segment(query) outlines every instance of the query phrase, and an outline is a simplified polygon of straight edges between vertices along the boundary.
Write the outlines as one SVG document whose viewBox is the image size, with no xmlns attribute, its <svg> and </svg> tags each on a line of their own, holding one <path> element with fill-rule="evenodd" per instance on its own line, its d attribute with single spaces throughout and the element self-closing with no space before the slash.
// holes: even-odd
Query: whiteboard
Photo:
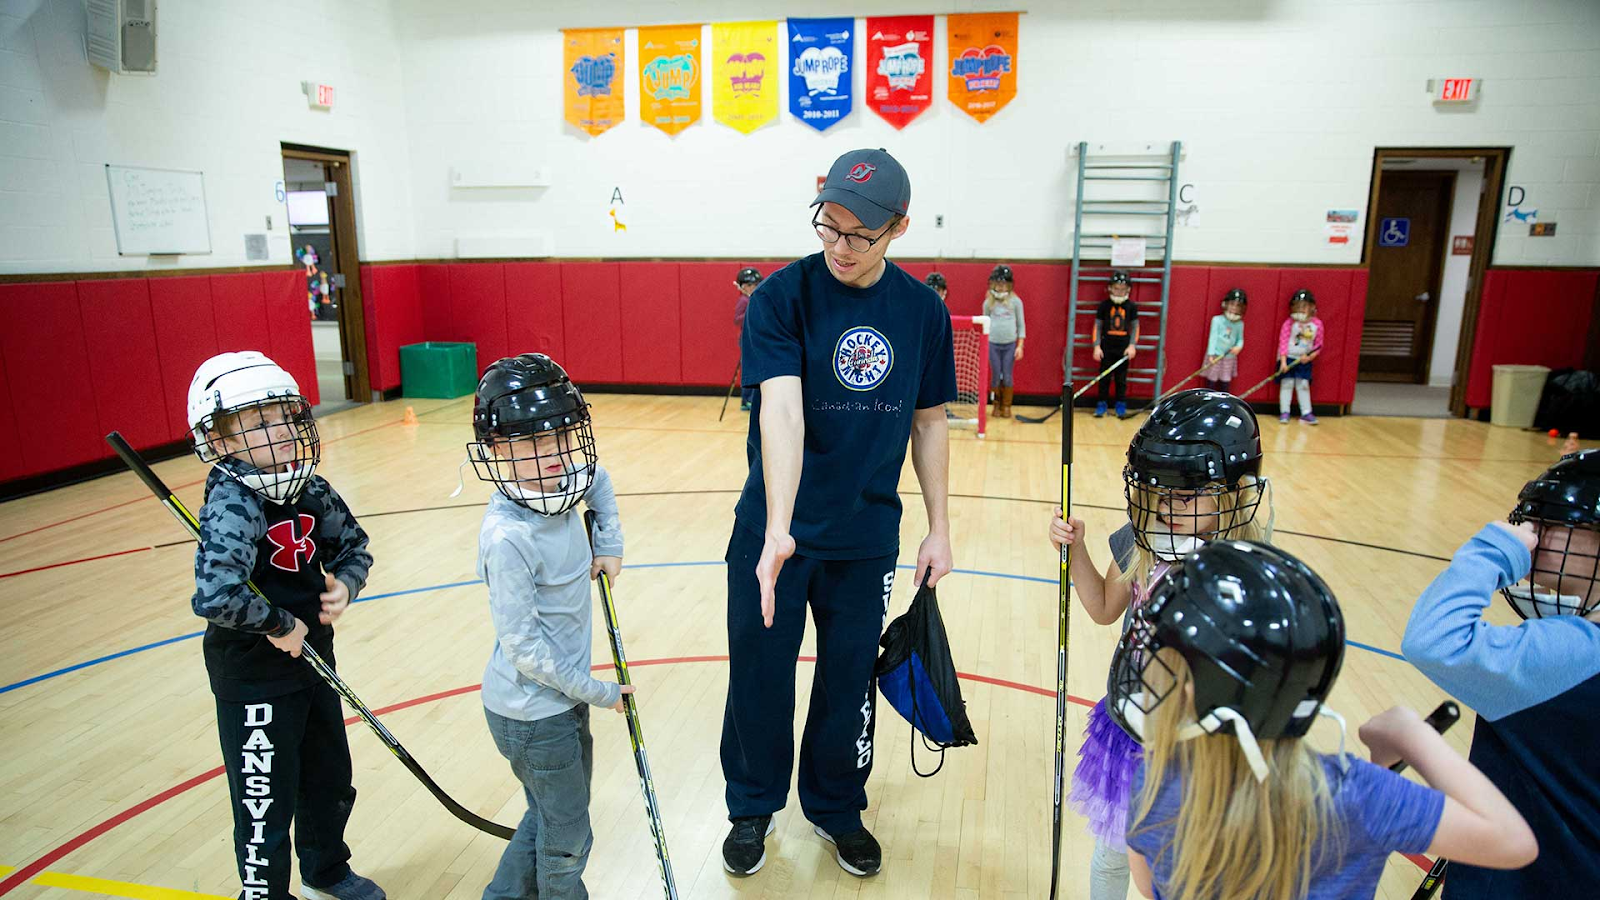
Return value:
<svg viewBox="0 0 1600 900">
<path fill-rule="evenodd" d="M 119 255 L 208 254 L 212 252 L 202 172 L 109 165 L 105 167 L 110 194 L 113 220 Z"/>
</svg>

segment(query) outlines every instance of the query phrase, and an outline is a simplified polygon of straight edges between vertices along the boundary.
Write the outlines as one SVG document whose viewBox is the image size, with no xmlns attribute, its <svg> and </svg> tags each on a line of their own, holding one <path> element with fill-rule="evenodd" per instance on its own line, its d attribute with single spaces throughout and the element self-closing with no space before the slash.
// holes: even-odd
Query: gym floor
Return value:
<svg viewBox="0 0 1600 900">
<path fill-rule="evenodd" d="M 727 676 L 723 556 L 745 467 L 744 413 L 716 422 L 720 398 L 593 395 L 598 449 L 619 493 L 628 550 L 616 597 L 681 896 L 1039 898 L 1049 891 L 1058 558 L 1045 538 L 1051 504 L 1059 495 L 1059 425 L 990 420 L 988 439 L 952 432 L 950 509 L 957 571 L 940 584 L 940 599 L 979 746 L 950 751 L 943 772 L 928 780 L 911 773 L 909 726 L 881 702 L 867 823 L 885 847 L 883 873 L 866 881 L 843 873 L 792 803 L 779 817 L 765 869 L 745 881 L 724 875 L 719 850 L 726 828 L 717 746 Z M 0 895 L 21 898 L 233 896 L 236 890 L 227 793 L 198 639 L 204 624 L 191 614 L 193 545 L 132 474 L 123 473 L 0 505 Z M 466 470 L 466 491 L 451 499 L 469 430 L 470 398 L 370 404 L 322 418 L 323 474 L 341 492 L 371 536 L 376 562 L 368 588 L 339 624 L 336 646 L 341 674 L 448 793 L 479 814 L 513 825 L 524 811 L 521 790 L 493 745 L 475 692 L 494 639 L 484 589 L 474 574 L 478 526 L 488 489 Z M 1278 543 L 1316 568 L 1341 597 L 1351 643 L 1331 705 L 1355 726 L 1394 703 L 1429 711 L 1444 695 L 1397 655 L 1410 604 L 1467 536 L 1507 512 L 1519 487 L 1559 455 L 1544 436 L 1462 420 L 1344 417 L 1314 427 L 1264 418 L 1265 473 L 1272 479 Z M 452 819 L 359 722 L 349 727 L 359 796 L 348 834 L 356 866 L 399 900 L 479 897 L 504 844 Z M 622 718 L 595 711 L 594 845 L 585 881 L 596 898 L 661 896 L 652 847 Z M 1074 512 L 1085 517 L 1096 562 L 1123 511 L 1121 461 L 1138 420 L 1094 419 L 1077 414 Z M 1074 755 L 1088 706 L 1101 695 L 1118 629 L 1096 627 L 1078 607 L 1072 617 L 1067 734 Z M 1069 897 L 1085 892 L 1091 842 L 1069 812 L 1063 856 Z M 190 508 L 199 509 L 205 467 L 189 456 L 154 467 Z M 906 577 L 925 528 L 916 479 L 905 466 L 902 554 Z M 1427 861 L 1392 857 L 1378 896 L 1408 898 Z M 607 678 L 611 661 L 597 607 L 593 662 Z M 1325 751 L 1338 747 L 1337 728 L 1324 720 L 1311 737 Z M 904 610 L 914 589 L 904 575 L 896 586 L 891 616 Z M 1464 751 L 1473 727 L 1469 711 L 1448 738 Z M 812 672 L 799 663 L 800 709 Z M 1491 619 L 1512 618 L 1497 601 Z"/>
</svg>

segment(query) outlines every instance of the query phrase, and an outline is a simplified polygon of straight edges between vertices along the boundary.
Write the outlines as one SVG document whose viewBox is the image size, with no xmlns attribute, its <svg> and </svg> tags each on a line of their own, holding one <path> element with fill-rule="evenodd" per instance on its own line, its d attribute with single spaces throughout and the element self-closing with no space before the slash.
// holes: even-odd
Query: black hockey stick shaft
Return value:
<svg viewBox="0 0 1600 900">
<path fill-rule="evenodd" d="M 302 657 L 371 729 L 388 749 L 453 816 L 481 831 L 509 841 L 515 832 L 511 829 L 476 815 L 449 796 L 429 775 L 330 666 L 320 657 L 308 642 L 302 645 Z M 200 522 L 166 486 L 143 459 L 116 430 L 106 436 L 106 441 L 130 469 L 137 475 L 196 541 L 200 540 Z M 247 581 L 246 586 L 264 601 L 268 599 L 253 582 Z"/>
<path fill-rule="evenodd" d="M 1058 585 L 1058 649 L 1056 694 L 1051 871 L 1050 898 L 1057 898 L 1060 885 L 1060 863 L 1063 801 L 1065 780 L 1065 740 L 1070 609 L 1070 567 L 1072 544 L 1063 544 L 1060 553 L 1060 569 Z M 1061 436 L 1061 503 L 1063 518 L 1070 517 L 1071 489 L 1071 470 L 1073 451 L 1073 416 L 1071 412 L 1071 385 L 1069 380 L 1062 388 L 1062 406 L 1066 411 L 1062 417 Z"/>
<path fill-rule="evenodd" d="M 1443 881 L 1448 864 L 1448 860 L 1441 858 L 1436 860 L 1412 896 L 1412 900 L 1430 900 L 1437 892 Z M 1437 731 L 1442 734 L 1459 720 L 1461 710 L 1455 702 L 1447 700 L 1442 703 L 1424 720 Z M 1390 766 L 1392 771 L 1401 772 L 1407 768 L 1407 763 L 1402 760 Z"/>
<path fill-rule="evenodd" d="M 1069 397 L 1067 391 L 1063 390 L 1063 402 L 1044 417 L 1034 418 L 1019 415 L 1014 417 L 1029 424 L 1038 424 L 1047 420 L 1057 412 L 1068 407 L 1091 388 L 1120 367 L 1128 362 L 1128 357 L 1123 356 L 1119 360 L 1088 382 L 1075 392 L 1071 392 Z"/>
<path fill-rule="evenodd" d="M 719 422 L 723 421 L 729 402 L 738 382 L 742 366 L 742 359 L 741 362 L 736 362 L 734 372 L 718 418 Z"/>
<path fill-rule="evenodd" d="M 678 894 L 672 870 L 669 852 L 635 701 L 633 694 L 622 694 L 622 700 L 628 729 L 657 858 L 664 895 L 668 900 L 677 900 Z M 605 620 L 609 636 L 617 679 L 620 685 L 631 685 L 610 578 L 601 570 L 598 577 Z M 597 514 L 593 509 L 585 511 L 584 520 L 592 551 Z"/>
</svg>

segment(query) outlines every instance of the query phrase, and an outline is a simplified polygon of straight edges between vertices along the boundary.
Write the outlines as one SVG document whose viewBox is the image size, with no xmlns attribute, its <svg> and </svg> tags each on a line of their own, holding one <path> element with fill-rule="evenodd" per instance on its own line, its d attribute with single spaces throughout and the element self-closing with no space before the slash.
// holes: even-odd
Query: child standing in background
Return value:
<svg viewBox="0 0 1600 900">
<path fill-rule="evenodd" d="M 1107 410 L 1107 402 L 1111 395 L 1112 382 L 1115 382 L 1115 412 L 1119 419 L 1126 417 L 1127 371 L 1137 353 L 1137 343 L 1139 336 L 1138 307 L 1131 299 L 1131 278 L 1125 270 L 1114 270 L 1108 278 L 1108 296 L 1097 309 L 1093 338 L 1093 356 L 1103 374 L 1125 356 L 1129 361 L 1114 372 L 1111 376 L 1100 381 L 1094 417 L 1103 417 Z"/>
<path fill-rule="evenodd" d="M 992 270 L 982 313 L 990 318 L 990 353 L 991 388 L 995 395 L 994 416 L 1011 417 L 1012 396 L 1014 387 L 1013 365 L 1022 359 L 1026 328 L 1022 300 L 1014 291 L 1014 276 L 1010 265 L 999 264 Z"/>
<path fill-rule="evenodd" d="M 1325 329 L 1321 320 L 1317 318 L 1315 298 L 1309 290 L 1301 289 L 1295 292 L 1290 301 L 1290 315 L 1281 326 L 1277 352 L 1279 367 L 1278 379 L 1280 384 L 1280 424 L 1286 424 L 1290 421 L 1292 396 L 1298 396 L 1303 424 L 1316 425 L 1318 421 L 1312 410 L 1310 388 L 1312 377 L 1312 363 L 1320 353 L 1325 341 Z"/>
<path fill-rule="evenodd" d="M 1202 374 L 1207 388 L 1230 393 L 1231 382 L 1236 375 L 1238 355 L 1242 352 L 1244 343 L 1242 318 L 1246 311 L 1248 302 L 1246 294 L 1242 289 L 1232 288 L 1225 296 L 1222 302 L 1222 312 L 1212 318 L 1205 362 L 1210 366 Z"/>
<path fill-rule="evenodd" d="M 749 302 L 749 298 L 761 281 L 763 277 L 759 271 L 753 267 L 747 267 L 740 270 L 736 277 L 735 285 L 740 295 L 736 303 L 734 321 L 737 329 L 741 335 Z M 741 411 L 749 411 L 757 393 L 755 388 L 741 387 Z"/>
<path fill-rule="evenodd" d="M 937 293 L 942 302 L 948 303 L 947 299 L 948 289 L 946 277 L 942 273 L 934 272 L 926 276 L 925 283 Z"/>
</svg>

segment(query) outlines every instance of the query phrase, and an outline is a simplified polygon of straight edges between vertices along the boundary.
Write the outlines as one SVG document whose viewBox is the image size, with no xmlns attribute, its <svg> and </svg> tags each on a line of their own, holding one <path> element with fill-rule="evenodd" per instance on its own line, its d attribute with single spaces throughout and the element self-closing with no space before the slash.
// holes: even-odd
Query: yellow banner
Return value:
<svg viewBox="0 0 1600 900">
<path fill-rule="evenodd" d="M 751 22 L 721 23 L 712 25 L 713 81 L 713 112 L 716 120 L 744 134 L 748 134 L 774 121 L 779 112 L 779 86 L 783 75 L 779 55 L 776 20 Z"/>
<path fill-rule="evenodd" d="M 701 112 L 701 25 L 642 27 L 638 29 L 640 64 L 640 112 L 643 120 L 669 134 L 676 134 L 699 120 Z"/>
<path fill-rule="evenodd" d="M 594 29 L 590 30 L 566 30 L 562 32 L 564 52 L 564 117 L 567 122 L 591 135 L 598 135 L 624 120 L 624 84 L 621 76 L 625 67 L 624 31 L 620 29 Z"/>
</svg>

